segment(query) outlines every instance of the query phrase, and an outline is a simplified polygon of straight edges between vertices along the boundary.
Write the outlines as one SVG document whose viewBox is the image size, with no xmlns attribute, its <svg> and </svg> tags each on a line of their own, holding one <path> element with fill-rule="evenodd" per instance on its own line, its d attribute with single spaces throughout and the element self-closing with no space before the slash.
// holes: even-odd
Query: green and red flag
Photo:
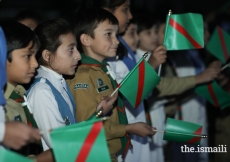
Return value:
<svg viewBox="0 0 230 162">
<path fill-rule="evenodd" d="M 199 95 L 204 98 L 216 107 L 219 108 L 223 109 L 229 106 L 230 104 L 230 94 L 225 91 L 218 85 L 216 81 L 212 81 L 214 82 L 208 84 L 202 85 L 200 85 L 195 88 L 195 92 Z"/>
<path fill-rule="evenodd" d="M 146 97 L 159 82 L 160 80 L 159 76 L 157 74 L 154 69 L 150 66 L 148 62 L 145 61 L 144 57 L 142 57 L 136 65 L 126 76 L 118 86 L 119 90 L 125 97 L 135 109 Z"/>
<path fill-rule="evenodd" d="M 92 162 L 90 161 L 99 162 L 107 162 L 111 161 L 108 149 L 104 130 L 102 121 L 98 120 L 92 120 L 94 119 L 90 120 L 79 123 L 73 125 L 67 126 L 52 130 L 51 134 L 51 138 L 52 146 L 55 158 L 57 162 L 61 162 L 65 161 L 72 162 Z"/>
<path fill-rule="evenodd" d="M 228 44 L 230 41 L 230 35 L 219 27 L 216 27 L 216 28 L 211 36 L 206 48 L 207 50 L 208 51 L 218 59 L 224 64 L 228 61 L 230 54 L 230 46 Z"/>
<path fill-rule="evenodd" d="M 164 41 L 163 45 L 165 46 L 167 50 L 177 50 L 196 49 L 203 48 L 204 46 L 204 30 L 203 19 L 201 14 L 190 13 L 187 13 L 183 14 L 169 14 L 167 17 L 165 30 Z"/>
<path fill-rule="evenodd" d="M 0 161 L 3 162 L 33 162 L 33 160 L 21 155 L 16 153 L 9 150 L 7 150 L 4 148 L 0 148 Z"/>
<path fill-rule="evenodd" d="M 170 118 L 167 118 L 166 126 L 165 131 L 163 138 L 165 140 L 177 142 L 180 142 L 190 144 L 195 144 L 199 145 L 202 137 L 202 127 L 201 125 L 189 122 L 178 120 Z"/>
</svg>

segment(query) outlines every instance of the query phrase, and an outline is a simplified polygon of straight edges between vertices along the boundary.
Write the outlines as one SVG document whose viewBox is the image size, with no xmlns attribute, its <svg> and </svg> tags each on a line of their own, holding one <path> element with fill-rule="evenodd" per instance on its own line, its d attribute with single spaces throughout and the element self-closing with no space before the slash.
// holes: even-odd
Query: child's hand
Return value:
<svg viewBox="0 0 230 162">
<path fill-rule="evenodd" d="M 211 81 L 218 77 L 219 74 L 221 69 L 220 67 L 216 67 L 214 68 L 208 68 L 206 69 L 201 73 L 195 76 L 196 82 L 196 84 L 206 83 Z"/>
<path fill-rule="evenodd" d="M 39 130 L 37 129 L 35 129 L 24 124 L 20 122 L 6 122 L 5 125 L 5 133 L 3 141 L 3 144 L 7 146 L 8 147 L 15 149 L 19 149 L 23 146 L 30 142 L 35 142 L 35 141 L 40 139 L 41 135 L 40 137 Z"/>
<path fill-rule="evenodd" d="M 101 102 L 98 104 L 97 108 L 96 112 L 97 111 L 101 108 L 102 108 L 103 114 L 104 115 L 106 115 L 113 107 L 113 105 L 117 99 L 118 95 L 118 92 L 116 92 L 112 97 L 109 95 L 101 98 Z"/>
<path fill-rule="evenodd" d="M 158 66 L 166 61 L 166 56 L 167 58 L 166 52 L 167 52 L 165 47 L 163 46 L 158 46 L 153 52 L 151 56 L 150 57 L 149 61 L 148 61 L 149 63 L 154 69 L 158 67 Z"/>
<path fill-rule="evenodd" d="M 131 133 L 142 137 L 145 137 L 149 135 L 155 135 L 156 132 L 153 131 L 153 129 L 157 129 L 152 127 L 146 123 L 142 122 L 137 122 L 139 123 L 130 124 L 126 125 L 126 131 L 127 133 Z"/>
</svg>

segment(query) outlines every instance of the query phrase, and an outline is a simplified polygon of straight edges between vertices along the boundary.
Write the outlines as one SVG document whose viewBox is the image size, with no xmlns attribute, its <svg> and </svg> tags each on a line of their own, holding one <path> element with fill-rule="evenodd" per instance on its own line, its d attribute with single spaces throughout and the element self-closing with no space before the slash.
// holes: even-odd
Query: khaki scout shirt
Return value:
<svg viewBox="0 0 230 162">
<path fill-rule="evenodd" d="M 177 95 L 183 93 L 185 91 L 195 87 L 196 83 L 194 75 L 189 77 L 161 77 L 161 81 L 160 82 L 156 87 L 160 92 L 158 95 L 158 97 L 165 96 L 173 95 Z"/>
<path fill-rule="evenodd" d="M 114 90 L 111 83 L 110 79 L 104 71 L 100 67 L 92 66 L 88 66 L 82 65 L 78 67 L 78 68 L 74 78 L 71 80 L 67 80 L 67 81 L 76 103 L 76 115 L 77 121 L 83 121 L 90 117 L 95 111 L 97 106 L 101 100 L 102 97 L 105 96 L 110 95 Z M 108 145 L 109 150 L 111 154 L 117 153 L 121 149 L 121 145 L 120 138 L 124 136 L 126 132 L 125 125 L 119 124 L 118 112 L 116 108 L 114 108 L 111 115 L 109 119 L 104 122 L 104 126 Z"/>
<path fill-rule="evenodd" d="M 22 86 L 18 85 L 19 86 L 15 87 L 11 84 L 9 83 L 7 83 L 6 92 L 5 90 L 4 96 L 6 100 L 6 106 L 5 104 L 6 112 L 6 121 L 20 121 L 26 124 L 27 124 L 27 121 L 25 113 L 23 108 L 21 104 L 22 103 L 18 103 L 13 100 L 9 98 L 12 92 L 14 91 L 22 96 L 25 94 L 25 90 Z"/>
</svg>

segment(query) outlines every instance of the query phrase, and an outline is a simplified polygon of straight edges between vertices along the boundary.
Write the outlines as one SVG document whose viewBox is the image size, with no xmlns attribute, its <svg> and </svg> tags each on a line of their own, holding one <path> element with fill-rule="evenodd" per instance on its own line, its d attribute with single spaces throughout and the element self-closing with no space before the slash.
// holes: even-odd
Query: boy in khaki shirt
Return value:
<svg viewBox="0 0 230 162">
<path fill-rule="evenodd" d="M 98 8 L 92 8 L 90 9 L 83 9 L 78 12 L 75 18 L 74 26 L 76 38 L 79 44 L 78 48 L 82 54 L 82 63 L 78 68 L 74 78 L 71 80 L 67 81 L 74 97 L 77 107 L 76 116 L 78 121 L 82 121 L 87 119 L 94 112 L 97 105 L 103 96 L 109 95 L 113 92 L 117 85 L 114 73 L 110 71 L 106 61 L 104 60 L 107 58 L 116 56 L 119 42 L 116 36 L 118 29 L 118 22 L 115 16 L 108 11 Z M 128 124 L 125 112 L 125 107 L 121 96 L 119 95 L 112 111 L 108 114 L 110 117 L 104 124 L 108 145 L 112 160 L 117 162 L 116 155 L 117 153 L 122 150 L 123 157 L 130 145 L 129 133 L 131 133 L 142 136 L 153 135 L 156 133 L 151 130 L 154 128 L 143 122 Z"/>
</svg>

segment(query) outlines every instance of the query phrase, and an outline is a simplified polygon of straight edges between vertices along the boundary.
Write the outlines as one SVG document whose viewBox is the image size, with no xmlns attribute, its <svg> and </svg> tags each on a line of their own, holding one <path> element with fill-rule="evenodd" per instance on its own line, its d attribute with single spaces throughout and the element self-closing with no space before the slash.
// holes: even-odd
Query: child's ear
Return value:
<svg viewBox="0 0 230 162">
<path fill-rule="evenodd" d="M 86 34 L 81 34 L 80 36 L 80 40 L 82 44 L 83 45 L 87 47 L 90 46 L 90 41 L 91 43 L 90 38 L 90 36 Z"/>
<path fill-rule="evenodd" d="M 43 59 L 47 62 L 49 62 L 50 56 L 51 52 L 50 54 L 50 51 L 46 50 L 43 50 L 42 55 Z"/>
</svg>

